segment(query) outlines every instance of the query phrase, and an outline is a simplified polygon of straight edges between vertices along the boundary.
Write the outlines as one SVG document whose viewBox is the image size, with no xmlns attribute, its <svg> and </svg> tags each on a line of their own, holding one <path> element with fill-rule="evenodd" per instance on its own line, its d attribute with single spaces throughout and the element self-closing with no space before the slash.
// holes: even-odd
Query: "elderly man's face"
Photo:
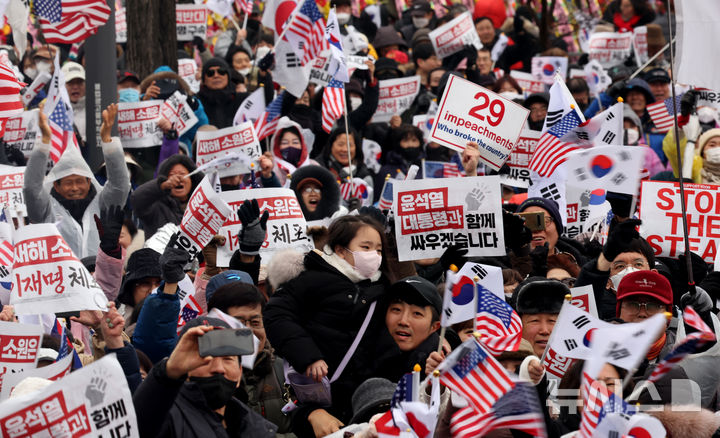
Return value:
<svg viewBox="0 0 720 438">
<path fill-rule="evenodd" d="M 64 198 L 70 200 L 76 200 L 83 199 L 89 194 L 91 182 L 87 177 L 73 174 L 62 178 L 54 182 L 54 187 L 57 193 Z"/>
</svg>

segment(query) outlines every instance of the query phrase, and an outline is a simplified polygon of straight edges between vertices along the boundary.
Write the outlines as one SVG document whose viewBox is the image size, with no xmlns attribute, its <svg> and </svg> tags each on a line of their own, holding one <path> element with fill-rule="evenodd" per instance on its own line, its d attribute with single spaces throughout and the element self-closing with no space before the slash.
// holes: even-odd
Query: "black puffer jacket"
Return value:
<svg viewBox="0 0 720 438">
<path fill-rule="evenodd" d="M 166 181 L 170 170 L 177 164 L 181 164 L 190 172 L 196 169 L 195 163 L 185 155 L 177 154 L 166 159 L 160 166 L 158 170 L 158 177 L 143 184 L 132 193 L 130 200 L 133 210 L 141 221 L 146 238 L 152 236 L 159 228 L 168 223 L 180 224 L 186 205 L 170 195 L 170 191 L 161 189 L 161 184 Z M 203 178 L 204 174 L 199 172 L 190 177 L 192 182 L 191 194 Z"/>
</svg>

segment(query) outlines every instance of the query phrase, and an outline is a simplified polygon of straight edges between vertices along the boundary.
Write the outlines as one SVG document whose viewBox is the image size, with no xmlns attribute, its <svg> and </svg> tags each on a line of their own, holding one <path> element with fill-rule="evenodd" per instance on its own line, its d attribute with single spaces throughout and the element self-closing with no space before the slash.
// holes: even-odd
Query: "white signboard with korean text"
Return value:
<svg viewBox="0 0 720 438">
<path fill-rule="evenodd" d="M 176 29 L 177 41 L 192 41 L 195 35 L 205 39 L 207 31 L 207 10 L 205 6 L 192 4 L 176 4 Z"/>
<path fill-rule="evenodd" d="M 439 27 L 432 31 L 428 35 L 435 50 L 436 55 L 440 58 L 444 58 L 457 52 L 463 49 L 465 45 L 473 45 L 477 50 L 483 46 L 478 35 L 470 13 L 464 12 L 449 22 Z"/>
<path fill-rule="evenodd" d="M 124 148 L 140 148 L 160 145 L 162 142 L 162 131 L 157 125 L 157 121 L 160 115 L 160 108 L 163 102 L 159 100 L 149 100 L 151 101 L 129 102 L 118 102 L 118 131 L 122 144 Z"/>
<path fill-rule="evenodd" d="M 164 101 L 160 109 L 160 115 L 172 123 L 179 136 L 182 135 L 199 122 L 197 117 L 187 103 L 187 96 L 178 91 L 177 91 Z"/>
<path fill-rule="evenodd" d="M 211 184 L 207 175 L 197 187 L 190 197 L 180 225 L 181 232 L 177 243 L 193 257 L 205 247 L 218 232 L 230 213 L 230 208 L 214 189 Z"/>
<path fill-rule="evenodd" d="M 198 166 L 208 163 L 214 159 L 225 155 L 239 152 L 248 155 L 253 161 L 257 161 L 262 153 L 252 122 L 248 121 L 241 124 L 214 131 L 199 131 L 196 136 L 197 142 L 197 161 Z M 228 168 L 223 168 L 218 170 L 218 175 L 221 177 L 250 173 L 250 170 L 243 161 L 233 164 Z"/>
<path fill-rule="evenodd" d="M 25 205 L 23 191 L 24 177 L 25 167 L 18 167 L 6 165 L 0 165 L 0 206 L 4 206 L 13 207 L 23 205 Z"/>
<path fill-rule="evenodd" d="M 629 32 L 624 33 L 608 32 L 597 32 L 590 35 L 589 46 L 589 60 L 597 60 L 606 69 L 621 63 L 625 61 L 631 54 L 633 49 L 633 33 Z"/>
<path fill-rule="evenodd" d="M 539 131 L 524 129 L 516 142 L 516 146 L 511 153 L 506 163 L 510 169 L 509 180 L 515 180 L 526 188 L 530 182 L 530 171 L 528 167 L 536 148 L 541 134 Z M 514 185 L 509 183 L 504 183 L 508 185 Z"/>
<path fill-rule="evenodd" d="M 393 115 L 399 115 L 404 111 L 410 108 L 420 89 L 420 76 L 413 76 L 409 77 L 379 81 L 379 100 L 376 112 L 373 116 L 371 122 L 388 122 Z"/>
<path fill-rule="evenodd" d="M 32 110 L 23 112 L 20 116 L 7 119 L 5 126 L 5 131 L 3 135 L 3 140 L 9 146 L 18 148 L 24 155 L 27 159 L 33 149 L 35 143 L 40 135 L 38 123 L 38 108 Z"/>
</svg>

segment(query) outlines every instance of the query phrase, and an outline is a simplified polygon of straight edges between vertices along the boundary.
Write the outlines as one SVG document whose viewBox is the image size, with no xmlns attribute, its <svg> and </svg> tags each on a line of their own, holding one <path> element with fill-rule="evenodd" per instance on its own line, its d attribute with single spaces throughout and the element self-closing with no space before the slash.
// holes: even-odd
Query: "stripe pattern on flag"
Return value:
<svg viewBox="0 0 720 438">
<path fill-rule="evenodd" d="M 235 0 L 235 3 L 238 11 L 241 11 L 249 15 L 252 13 L 253 4 L 253 0 Z"/>
<path fill-rule="evenodd" d="M 579 438 L 591 438 L 595 429 L 599 422 L 600 414 L 604 405 L 607 401 L 609 397 L 609 391 L 605 385 L 594 380 L 585 372 L 583 372 L 582 387 L 583 408 L 579 433 Z"/>
<path fill-rule="evenodd" d="M 262 140 L 275 132 L 279 118 L 281 113 L 283 100 L 285 96 L 286 91 L 284 91 L 274 99 L 255 123 L 254 127 L 258 137 L 258 140 Z"/>
<path fill-rule="evenodd" d="M 106 23 L 111 11 L 105 0 L 35 0 L 34 7 L 35 14 L 39 17 L 40 25 L 47 42 L 52 43 L 62 43 L 69 44 L 81 41 L 96 33 L 98 28 Z M 57 14 L 58 4 L 60 4 L 61 15 L 59 20 Z"/>
<path fill-rule="evenodd" d="M 674 121 L 674 116 L 677 110 L 679 111 L 682 94 L 675 97 L 675 103 L 673 106 L 673 98 L 669 97 L 663 101 L 647 105 L 647 110 L 657 130 L 661 133 L 666 133 L 673 127 Z"/>
<path fill-rule="evenodd" d="M 522 336 L 522 322 L 519 316 L 511 306 L 481 285 L 478 285 L 478 312 L 476 318 L 476 330 L 480 335 L 479 339 L 487 348 L 495 357 L 505 351 L 517 351 L 521 342 Z"/>
<path fill-rule="evenodd" d="M 325 132 L 330 133 L 334 124 L 344 114 L 344 84 L 333 77 L 323 91 L 322 102 L 322 127 Z"/>
<path fill-rule="evenodd" d="M 0 266 L 13 267 L 13 245 L 9 241 L 5 240 L 0 243 Z"/>
<path fill-rule="evenodd" d="M 4 135 L 4 130 L 5 122 L 8 118 L 15 117 L 22 114 L 24 107 L 21 99 L 20 92 L 24 84 L 20 83 L 10 67 L 0 60 L 0 136 Z"/>
<path fill-rule="evenodd" d="M 393 182 L 389 179 L 385 181 L 385 184 L 378 203 L 378 208 L 381 210 L 388 210 L 392 209 L 393 201 Z"/>
<path fill-rule="evenodd" d="M 541 137 L 529 165 L 530 170 L 534 171 L 544 178 L 553 173 L 557 167 L 566 161 L 568 153 L 581 148 L 582 146 L 561 141 L 561 138 L 579 125 L 581 121 L 576 111 L 569 111 L 560 121 L 555 124 L 546 132 Z"/>
<path fill-rule="evenodd" d="M 69 118 L 65 104 L 63 100 L 60 100 L 56 105 L 54 109 L 47 119 L 51 128 L 52 134 L 50 153 L 50 157 L 54 163 L 58 162 L 72 136 L 74 142 L 74 133 L 72 123 Z"/>
<path fill-rule="evenodd" d="M 314 0 L 305 0 L 302 4 L 292 20 L 287 26 L 285 31 L 287 40 L 292 44 L 295 52 L 301 59 L 302 66 L 309 63 L 319 54 L 330 47 L 325 37 L 325 21 Z"/>
</svg>

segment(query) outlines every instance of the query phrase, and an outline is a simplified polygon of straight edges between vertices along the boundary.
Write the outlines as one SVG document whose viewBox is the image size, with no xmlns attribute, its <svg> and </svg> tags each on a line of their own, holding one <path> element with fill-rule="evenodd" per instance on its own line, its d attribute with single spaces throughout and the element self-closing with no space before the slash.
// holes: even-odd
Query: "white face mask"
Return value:
<svg viewBox="0 0 720 438">
<path fill-rule="evenodd" d="M 640 137 L 639 130 L 634 128 L 628 128 L 630 129 L 626 129 L 627 139 L 627 144 L 630 145 L 636 145 Z"/>
<path fill-rule="evenodd" d="M 256 51 L 255 61 L 256 63 L 263 59 L 271 50 L 271 48 L 266 46 L 261 46 L 263 47 L 258 47 Z"/>
<path fill-rule="evenodd" d="M 698 120 L 702 123 L 710 123 L 715 120 L 717 116 L 717 112 L 714 108 L 705 106 L 697 109 Z"/>
<path fill-rule="evenodd" d="M 357 109 L 362 103 L 362 98 L 360 97 L 350 97 L 350 107 L 353 111 Z"/>
<path fill-rule="evenodd" d="M 704 151 L 705 159 L 705 160 L 711 163 L 720 163 L 720 148 L 716 147 L 711 149 L 707 149 Z"/>
<path fill-rule="evenodd" d="M 428 18 L 424 17 L 413 17 L 412 20 L 413 24 L 415 28 L 420 29 L 428 26 L 430 21 Z"/>
<path fill-rule="evenodd" d="M 343 25 L 347 24 L 350 21 L 351 15 L 350 13 L 337 13 L 337 16 L 338 24 Z"/>
<path fill-rule="evenodd" d="M 38 73 L 37 69 L 32 67 L 31 67 L 24 70 L 24 74 L 30 79 L 33 80 L 37 77 Z"/>
<path fill-rule="evenodd" d="M 38 61 L 40 62 L 36 62 L 36 68 L 38 72 L 45 72 L 49 73 L 51 72 L 52 64 L 48 62 L 44 61 Z"/>
<path fill-rule="evenodd" d="M 614 289 L 616 292 L 622 279 L 628 274 L 634 272 L 640 271 L 640 269 L 637 269 L 631 266 L 629 266 L 625 268 L 625 269 L 610 277 L 610 279 Z"/>
<path fill-rule="evenodd" d="M 250 67 L 242 69 L 236 71 L 244 76 L 246 76 L 250 73 L 251 69 Z"/>
</svg>

